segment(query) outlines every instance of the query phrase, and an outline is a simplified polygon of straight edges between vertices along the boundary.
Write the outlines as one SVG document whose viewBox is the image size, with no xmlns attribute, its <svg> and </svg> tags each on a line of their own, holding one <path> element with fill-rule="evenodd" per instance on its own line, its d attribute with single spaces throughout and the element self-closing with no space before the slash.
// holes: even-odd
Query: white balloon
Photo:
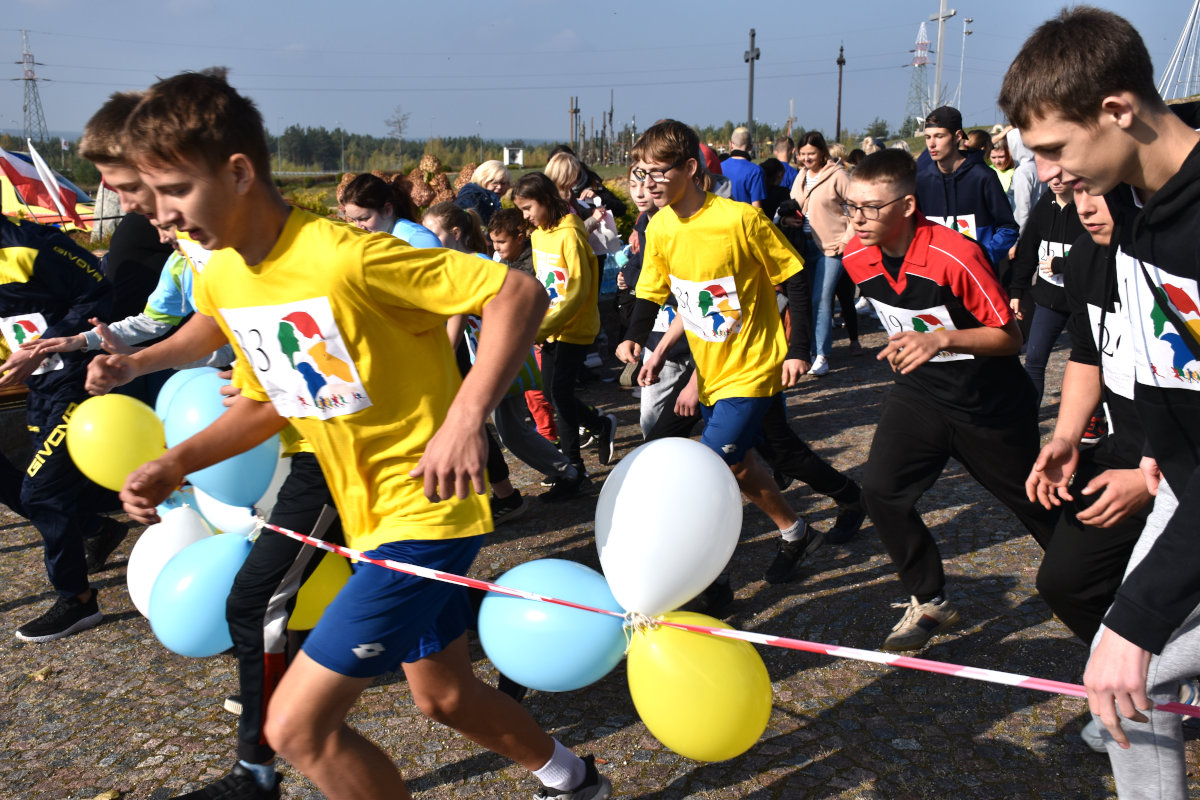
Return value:
<svg viewBox="0 0 1200 800">
<path fill-rule="evenodd" d="M 623 458 L 606 480 L 597 503 L 595 530 L 601 565 L 615 598 L 625 610 L 654 616 L 676 609 L 700 593 L 722 573 L 738 542 L 742 519 L 742 497 L 728 465 L 706 446 L 688 439 L 669 438 L 647 443 Z"/>
<path fill-rule="evenodd" d="M 248 507 L 232 506 L 214 498 L 199 488 L 194 488 L 195 499 L 199 511 L 211 526 L 220 532 L 245 536 L 254 530 L 257 521 L 253 509 Z"/>
<path fill-rule="evenodd" d="M 161 515 L 161 522 L 150 526 L 142 533 L 131 552 L 127 566 L 127 585 L 132 602 L 141 614 L 148 617 L 150 596 L 154 583 L 162 569 L 171 558 L 191 544 L 213 534 L 212 530 L 198 512 L 190 507 L 176 507 Z"/>
<path fill-rule="evenodd" d="M 292 460 L 290 456 L 286 457 L 280 456 L 270 483 L 263 495 L 255 504 L 255 508 L 259 516 L 264 520 L 269 519 L 276 504 L 279 491 L 291 470 Z"/>
</svg>

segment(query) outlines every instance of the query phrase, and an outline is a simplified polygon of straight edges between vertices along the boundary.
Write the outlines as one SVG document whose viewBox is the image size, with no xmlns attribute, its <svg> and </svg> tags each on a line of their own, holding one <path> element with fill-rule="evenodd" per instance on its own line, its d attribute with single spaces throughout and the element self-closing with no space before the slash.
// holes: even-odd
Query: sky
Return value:
<svg viewBox="0 0 1200 800">
<path fill-rule="evenodd" d="M 756 29 L 754 117 L 780 127 L 792 113 L 801 127 L 833 133 L 837 118 L 838 45 L 845 49 L 842 101 L 842 130 L 862 131 L 878 116 L 897 128 L 905 116 L 912 78 L 909 65 L 920 22 L 938 14 L 938 0 L 728 3 L 608 0 L 600 4 L 552 0 L 452 0 L 377 2 L 222 0 L 107 0 L 7 0 L 0 26 L 0 79 L 0 116 L 0 130 L 18 134 L 23 124 L 22 30 L 27 30 L 47 126 L 54 133 L 75 134 L 111 92 L 146 87 L 159 77 L 215 65 L 229 66 L 231 83 L 256 101 L 271 133 L 295 124 L 384 136 L 397 107 L 409 115 L 405 139 L 478 134 L 489 140 L 567 140 L 570 98 L 576 95 L 584 122 L 599 130 L 611 100 L 616 128 L 632 122 L 640 132 L 659 118 L 672 117 L 700 126 L 743 121 L 747 116 L 749 30 Z M 1042 0 L 947 2 L 958 13 L 945 23 L 945 47 L 938 47 L 936 22 L 926 23 L 935 59 L 942 58 L 946 98 L 954 100 L 962 73 L 961 109 L 968 127 L 1003 121 L 995 101 L 1004 72 L 1030 31 L 1062 6 Z M 1191 0 L 1098 0 L 1095 4 L 1123 15 L 1139 29 L 1150 51 L 1158 79 L 1167 65 L 1191 9 Z M 963 58 L 963 21 L 971 21 Z"/>
</svg>

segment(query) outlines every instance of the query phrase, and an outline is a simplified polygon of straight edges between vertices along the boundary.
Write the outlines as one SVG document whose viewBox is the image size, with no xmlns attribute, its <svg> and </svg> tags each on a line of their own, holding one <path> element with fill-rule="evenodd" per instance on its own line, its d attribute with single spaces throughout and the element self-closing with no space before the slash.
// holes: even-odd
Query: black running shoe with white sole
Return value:
<svg viewBox="0 0 1200 800">
<path fill-rule="evenodd" d="M 604 776 L 599 774 L 594 763 L 594 756 L 588 755 L 582 759 L 585 765 L 585 776 L 583 781 L 577 788 L 569 790 L 558 790 L 542 787 L 534 796 L 535 800 L 545 800 L 549 798 L 556 798 L 560 800 L 606 800 L 611 796 L 612 788 L 610 781 Z"/>
<path fill-rule="evenodd" d="M 102 620 L 103 616 L 98 607 L 98 591 L 93 589 L 89 600 L 85 602 L 78 601 L 77 597 L 57 598 L 53 606 L 40 616 L 17 629 L 15 636 L 24 641 L 38 643 L 56 640 L 95 626 Z"/>
<path fill-rule="evenodd" d="M 764 575 L 766 581 L 773 584 L 787 582 L 793 578 L 797 567 L 810 555 L 818 549 L 824 542 L 825 534 L 806 524 L 804 536 L 795 541 L 781 540 L 776 556 Z"/>
</svg>

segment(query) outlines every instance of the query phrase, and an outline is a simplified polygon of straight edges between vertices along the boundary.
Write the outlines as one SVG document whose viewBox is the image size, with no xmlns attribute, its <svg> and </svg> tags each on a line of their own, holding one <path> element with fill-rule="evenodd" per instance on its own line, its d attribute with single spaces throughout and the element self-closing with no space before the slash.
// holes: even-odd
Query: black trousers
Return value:
<svg viewBox="0 0 1200 800">
<path fill-rule="evenodd" d="M 1095 463 L 1090 450 L 1084 450 L 1070 488 L 1075 501 L 1066 501 L 1037 576 L 1037 586 L 1039 593 L 1062 622 L 1086 644 L 1090 645 L 1120 585 L 1131 554 L 1152 508 L 1152 503 L 1112 527 L 1100 528 L 1083 525 L 1075 515 L 1087 499 L 1079 493 L 1096 476 L 1107 468 Z"/>
<path fill-rule="evenodd" d="M 874 436 L 862 484 L 863 502 L 908 594 L 924 602 L 943 592 L 945 580 L 941 558 L 934 538 L 916 510 L 917 501 L 934 484 L 951 456 L 960 462 L 981 485 L 1010 509 L 1044 549 L 1051 542 L 1059 510 L 1048 511 L 1025 497 L 1024 481 L 1040 449 L 1034 406 L 1030 402 L 1017 421 L 998 427 L 983 426 L 952 419 L 932 404 L 894 390 L 888 396 Z"/>
<path fill-rule="evenodd" d="M 316 569 L 322 557 L 342 558 L 265 529 L 256 541 L 235 579 L 226 603 L 226 617 L 239 665 L 239 686 L 243 708 L 238 727 L 238 757 L 252 763 L 265 763 L 275 755 L 266 742 L 263 727 L 267 706 L 288 664 L 287 622 L 295 605 L 296 594 L 304 580 Z M 270 523 L 302 533 L 311 533 L 323 509 L 334 504 L 317 458 L 310 453 L 298 453 L 292 457 L 291 471 L 281 488 Z M 324 537 L 328 541 L 343 543 L 341 525 L 335 521 Z"/>
<path fill-rule="evenodd" d="M 542 351 L 542 365 L 543 383 L 549 390 L 546 396 L 555 408 L 561 451 L 573 465 L 581 465 L 579 430 L 580 425 L 592 430 L 600 424 L 600 415 L 596 410 L 579 400 L 576 395 L 576 386 L 583 364 L 591 345 L 555 342 L 544 344 Z"/>
<path fill-rule="evenodd" d="M 83 539 L 97 533 L 101 521 L 100 512 L 117 508 L 116 494 L 86 478 L 75 465 L 68 453 L 65 434 L 68 419 L 78 404 L 89 397 L 80 385 L 47 395 L 31 391 L 27 401 L 27 423 L 33 440 L 34 454 L 24 474 L 18 505 L 43 538 L 45 566 L 49 580 L 60 596 L 65 598 L 84 593 L 89 589 Z"/>
</svg>

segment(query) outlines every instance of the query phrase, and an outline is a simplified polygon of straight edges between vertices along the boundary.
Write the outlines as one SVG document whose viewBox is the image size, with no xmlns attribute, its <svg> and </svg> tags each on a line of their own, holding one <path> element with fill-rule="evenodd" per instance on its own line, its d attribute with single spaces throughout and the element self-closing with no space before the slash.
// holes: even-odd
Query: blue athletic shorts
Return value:
<svg viewBox="0 0 1200 800">
<path fill-rule="evenodd" d="M 411 663 L 440 651 L 464 633 L 474 616 L 464 587 L 402 573 L 364 562 L 355 565 L 353 574 L 326 611 L 303 646 L 303 651 L 320 665 L 347 677 L 374 677 L 398 669 L 402 663 Z M 467 573 L 482 544 L 482 535 L 445 540 L 406 540 L 388 543 L 366 553 L 369 557 L 411 563 L 459 575 Z"/>
<path fill-rule="evenodd" d="M 734 398 L 719 399 L 713 406 L 700 405 L 701 414 L 706 424 L 701 437 L 701 443 L 710 448 L 729 465 L 740 464 L 745 458 L 748 451 L 762 442 L 762 419 L 772 404 L 781 400 L 782 396 L 778 394 L 768 397 Z"/>
</svg>

